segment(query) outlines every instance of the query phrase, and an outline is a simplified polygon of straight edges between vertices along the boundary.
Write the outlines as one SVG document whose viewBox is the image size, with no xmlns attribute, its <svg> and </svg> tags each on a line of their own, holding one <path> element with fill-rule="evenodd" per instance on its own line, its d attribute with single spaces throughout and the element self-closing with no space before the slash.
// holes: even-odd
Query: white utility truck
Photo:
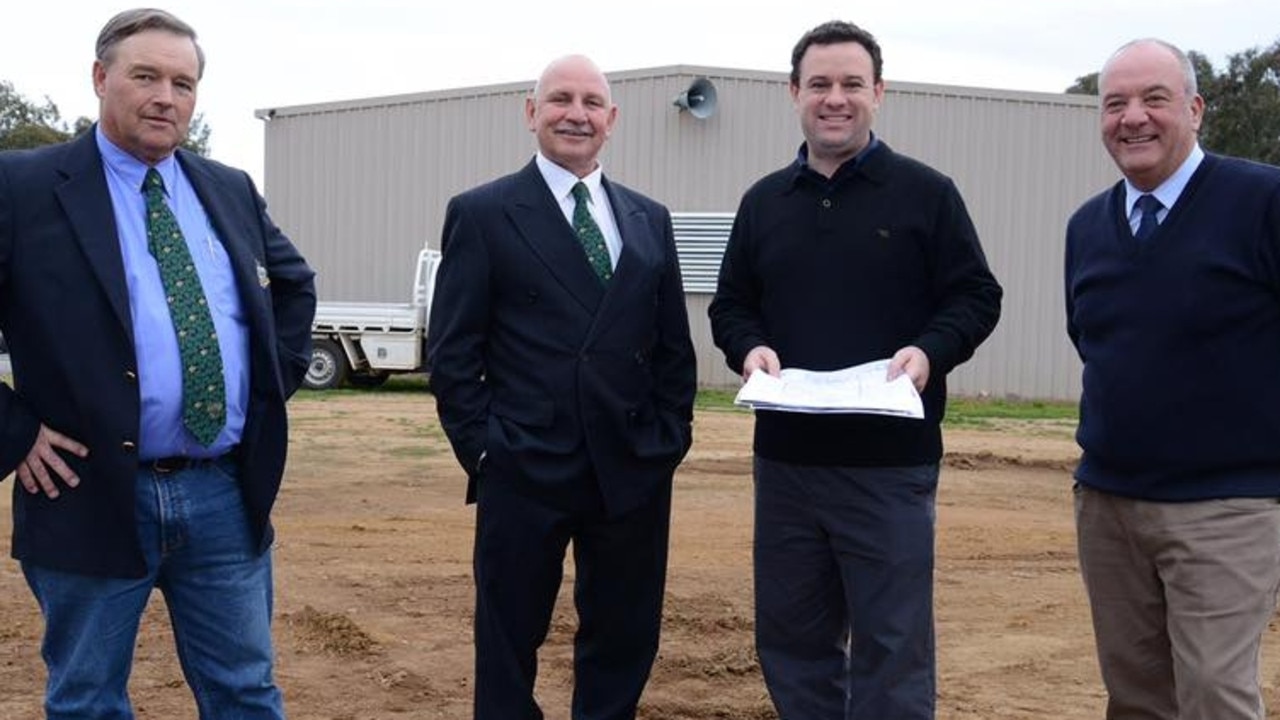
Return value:
<svg viewBox="0 0 1280 720">
<path fill-rule="evenodd" d="M 318 302 L 313 328 L 313 349 L 311 363 L 304 381 L 304 387 L 317 390 L 339 387 L 345 383 L 358 387 L 373 387 L 381 384 L 393 373 L 418 372 L 424 370 L 426 329 L 440 256 L 438 251 L 425 248 L 418 255 L 410 303 L 405 304 L 345 302 Z"/>
</svg>

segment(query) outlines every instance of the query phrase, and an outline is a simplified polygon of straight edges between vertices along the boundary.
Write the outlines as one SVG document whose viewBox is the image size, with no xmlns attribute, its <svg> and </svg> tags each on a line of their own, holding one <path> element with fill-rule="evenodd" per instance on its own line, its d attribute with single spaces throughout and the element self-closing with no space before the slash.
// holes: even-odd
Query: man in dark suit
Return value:
<svg viewBox="0 0 1280 720">
<path fill-rule="evenodd" d="M 192 28 L 161 10 L 130 10 L 111 18 L 99 35 L 92 79 L 101 104 L 98 124 L 77 140 L 32 151 L 0 154 L 0 328 L 9 343 L 14 384 L 0 386 L 0 476 L 15 472 L 13 550 L 46 619 L 42 653 L 49 669 L 45 708 L 48 718 L 133 718 L 126 687 L 140 617 L 153 587 L 165 594 L 183 669 L 203 718 L 283 718 L 281 695 L 272 678 L 270 525 L 268 519 L 284 466 L 287 441 L 285 404 L 306 371 L 315 298 L 311 269 L 270 219 L 248 175 L 178 149 L 186 135 L 204 62 Z"/>
<path fill-rule="evenodd" d="M 579 625 L 575 640 L 574 720 L 632 719 L 657 650 L 667 554 L 672 474 L 690 445 L 695 363 L 669 213 L 662 205 L 603 178 L 597 157 L 618 116 L 606 79 L 589 59 L 572 55 L 549 65 L 526 103 L 526 119 L 540 149 L 537 157 L 518 172 L 454 197 L 448 207 L 428 341 L 431 379 L 442 424 L 468 477 L 468 502 L 478 502 L 474 568 L 477 590 L 475 720 L 530 720 L 543 717 L 533 696 L 538 648 L 547 635 L 568 542 L 573 540 Z"/>
</svg>

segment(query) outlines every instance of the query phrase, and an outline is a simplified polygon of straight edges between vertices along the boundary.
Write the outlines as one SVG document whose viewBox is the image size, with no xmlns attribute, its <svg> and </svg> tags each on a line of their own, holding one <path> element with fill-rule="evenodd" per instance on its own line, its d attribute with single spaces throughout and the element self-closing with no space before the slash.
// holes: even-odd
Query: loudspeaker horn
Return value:
<svg viewBox="0 0 1280 720">
<path fill-rule="evenodd" d="M 688 110 L 693 117 L 699 119 L 706 119 L 713 115 L 717 107 L 717 92 L 713 83 L 705 77 L 698 77 L 687 89 L 676 97 L 673 104 L 684 110 Z"/>
</svg>

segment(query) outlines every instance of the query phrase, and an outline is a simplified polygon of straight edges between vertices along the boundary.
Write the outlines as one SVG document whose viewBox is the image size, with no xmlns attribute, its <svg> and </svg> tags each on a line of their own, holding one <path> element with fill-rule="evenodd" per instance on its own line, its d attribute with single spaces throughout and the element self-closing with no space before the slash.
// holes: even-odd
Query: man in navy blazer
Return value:
<svg viewBox="0 0 1280 720">
<path fill-rule="evenodd" d="M 305 374 L 315 302 L 312 270 L 266 215 L 264 203 L 247 174 L 177 149 L 187 132 L 205 59 L 191 27 L 162 10 L 131 10 L 111 18 L 99 36 L 92 78 L 100 103 L 99 122 L 79 139 L 38 150 L 0 154 L 0 329 L 9 343 L 13 385 L 0 385 L 0 476 L 15 472 L 13 549 L 46 620 L 42 652 L 49 670 L 45 705 L 48 718 L 132 718 L 126 687 L 140 616 L 153 587 L 166 596 L 184 674 L 195 692 L 201 718 L 282 718 L 281 695 L 272 678 L 270 512 L 283 472 L 287 441 L 285 403 Z M 225 417 L 212 440 L 198 441 L 183 416 L 184 364 L 159 267 L 151 253 L 142 179 L 155 173 L 163 180 L 166 204 L 178 224 L 213 324 L 225 387 Z"/>
<path fill-rule="evenodd" d="M 526 121 L 537 139 L 539 155 L 521 170 L 453 198 L 448 207 L 429 334 L 430 377 L 442 424 L 468 477 L 467 501 L 478 503 L 474 567 L 477 594 L 475 720 L 530 720 L 543 717 L 533 696 L 538 648 L 547 635 L 569 540 L 574 544 L 576 609 L 573 720 L 632 719 L 657 650 L 666 564 L 673 471 L 690 446 L 695 364 L 669 212 L 656 202 L 603 178 L 597 157 L 618 116 L 605 78 L 589 59 L 572 55 L 549 65 L 526 103 Z M 595 268 L 575 226 L 597 252 Z"/>
</svg>

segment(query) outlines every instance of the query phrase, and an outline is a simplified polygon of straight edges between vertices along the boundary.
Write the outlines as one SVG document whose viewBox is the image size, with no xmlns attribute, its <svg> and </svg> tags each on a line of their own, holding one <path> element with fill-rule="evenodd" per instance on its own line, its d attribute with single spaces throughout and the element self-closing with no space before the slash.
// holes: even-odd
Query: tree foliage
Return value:
<svg viewBox="0 0 1280 720">
<path fill-rule="evenodd" d="M 1201 130 L 1201 142 L 1208 149 L 1225 154 L 1249 158 L 1280 166 L 1280 40 L 1268 48 L 1247 50 L 1230 57 L 1224 71 L 1214 77 L 1211 85 L 1200 87 L 1206 102 L 1205 122 Z"/>
<path fill-rule="evenodd" d="M 70 138 L 67 133 L 46 125 L 34 123 L 22 123 L 0 137 L 0 150 L 21 149 L 29 149 L 62 142 Z"/>
<path fill-rule="evenodd" d="M 205 123 L 203 113 L 196 113 L 191 121 L 186 139 L 182 143 L 183 148 L 194 153 L 207 157 L 211 150 L 210 140 L 211 134 L 211 128 Z"/>
<path fill-rule="evenodd" d="M 33 102 L 17 92 L 12 83 L 0 79 L 0 150 L 27 149 L 62 142 L 85 133 L 93 126 L 94 120 L 83 116 L 68 124 L 62 117 L 56 105 L 47 96 L 42 104 Z M 211 128 L 205 123 L 203 114 L 197 113 L 192 119 L 187 137 L 181 147 L 204 156 L 209 155 L 210 149 Z"/>
<path fill-rule="evenodd" d="M 0 80 L 0 150 L 29 148 L 62 141 L 70 137 L 63 124 L 57 107 L 46 97 L 43 105 L 34 103 L 18 93 L 9 81 Z"/>
<path fill-rule="evenodd" d="M 1187 53 L 1196 74 L 1199 92 L 1205 101 L 1205 112 L 1200 132 L 1200 144 L 1209 151 L 1280 165 L 1280 39 L 1267 48 L 1252 48 L 1229 56 L 1225 67 L 1219 72 L 1203 54 L 1193 51 Z M 1098 72 L 1079 77 L 1065 92 L 1098 95 Z"/>
<path fill-rule="evenodd" d="M 1076 78 L 1073 84 L 1064 90 L 1065 93 L 1073 94 L 1092 95 L 1099 95 L 1098 82 L 1099 72 L 1093 72 L 1086 75 Z"/>
</svg>

